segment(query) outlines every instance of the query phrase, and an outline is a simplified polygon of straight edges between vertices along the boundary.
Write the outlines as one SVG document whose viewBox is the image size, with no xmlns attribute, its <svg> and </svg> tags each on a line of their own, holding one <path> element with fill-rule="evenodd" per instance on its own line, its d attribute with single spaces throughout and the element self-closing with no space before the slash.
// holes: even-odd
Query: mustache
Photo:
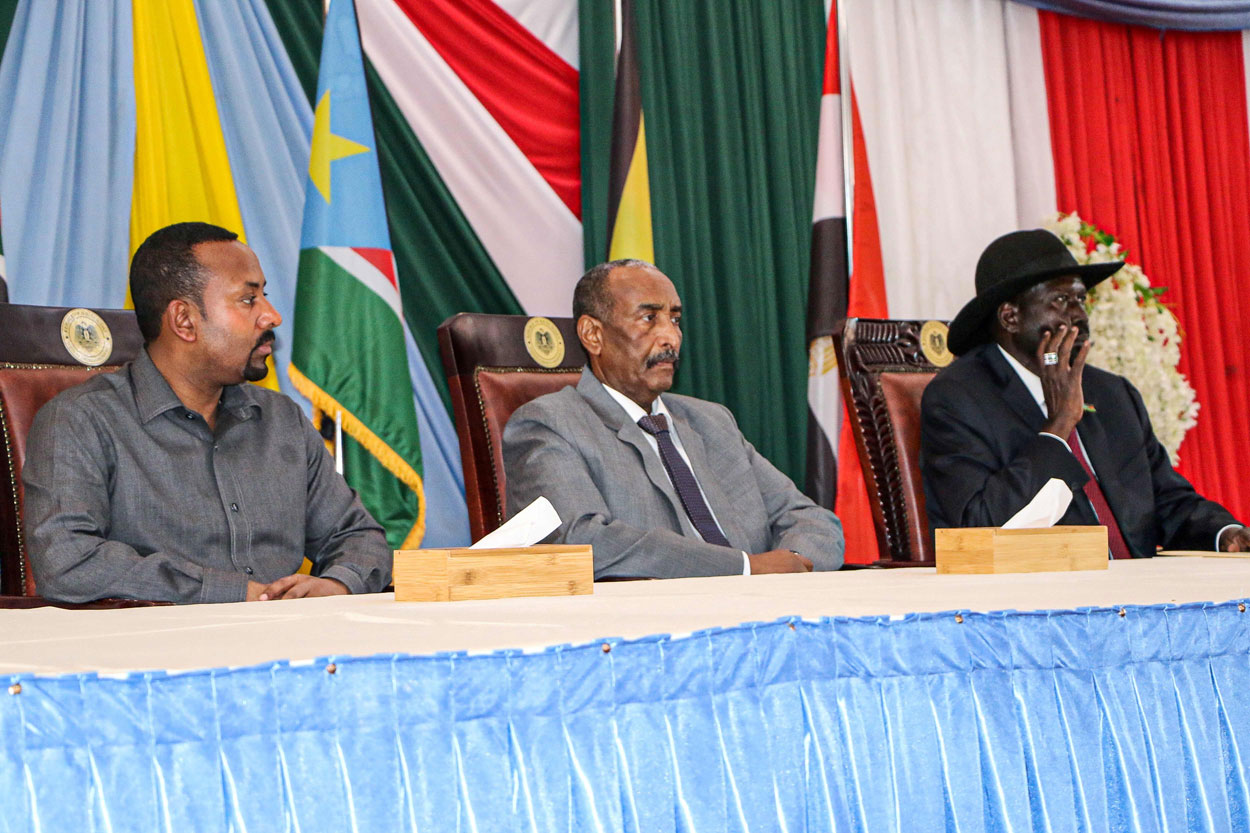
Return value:
<svg viewBox="0 0 1250 833">
<path fill-rule="evenodd" d="M 677 350 L 667 349 L 648 357 L 646 364 L 647 370 L 662 362 L 671 362 L 676 370 L 680 360 Z"/>
<path fill-rule="evenodd" d="M 253 351 L 260 348 L 263 344 L 275 342 L 276 337 L 271 329 L 261 335 L 253 349 Z"/>
</svg>

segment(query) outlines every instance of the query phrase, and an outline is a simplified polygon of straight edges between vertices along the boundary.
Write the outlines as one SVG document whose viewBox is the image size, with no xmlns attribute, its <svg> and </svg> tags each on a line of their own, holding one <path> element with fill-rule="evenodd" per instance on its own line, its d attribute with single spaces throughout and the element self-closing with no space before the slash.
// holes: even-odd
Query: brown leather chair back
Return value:
<svg viewBox="0 0 1250 833">
<path fill-rule="evenodd" d="M 550 319 L 564 344 L 562 358 L 546 331 L 529 322 L 541 320 L 524 316 L 460 313 L 446 320 L 438 329 L 439 345 L 450 390 L 461 453 L 471 534 L 476 541 L 502 524 L 506 511 L 506 488 L 502 451 L 503 429 L 514 411 L 531 399 L 577 383 L 586 359 L 571 318 Z M 550 367 L 539 363 L 526 345 L 531 343 Z"/>
<path fill-rule="evenodd" d="M 61 338 L 62 323 L 70 308 L 41 307 L 0 303 L 0 441 L 5 456 L 0 463 L 0 595 L 34 596 L 36 592 L 33 577 L 28 567 L 22 515 L 23 495 L 21 474 L 26 452 L 26 439 L 35 415 L 40 407 L 62 390 L 84 381 L 97 373 L 113 371 L 137 355 L 143 344 L 133 312 L 122 310 L 96 310 L 109 328 L 113 350 L 102 367 L 88 367 L 72 357 Z"/>
<path fill-rule="evenodd" d="M 930 361 L 921 345 L 922 321 L 882 320 L 849 318 L 840 324 L 833 337 L 844 391 L 860 462 L 864 474 L 883 564 L 933 565 L 934 558 L 919 464 L 920 436 L 920 404 L 923 390 L 939 368 Z M 945 351 L 945 326 L 941 326 L 941 351 Z"/>
</svg>

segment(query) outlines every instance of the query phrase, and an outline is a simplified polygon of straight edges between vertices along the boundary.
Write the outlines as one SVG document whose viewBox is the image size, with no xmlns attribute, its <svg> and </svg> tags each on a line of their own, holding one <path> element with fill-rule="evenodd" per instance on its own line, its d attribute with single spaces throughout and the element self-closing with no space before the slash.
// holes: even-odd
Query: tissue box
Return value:
<svg viewBox="0 0 1250 833">
<path fill-rule="evenodd" d="M 482 549 L 469 548 L 398 550 L 394 553 L 393 577 L 396 601 L 452 601 L 541 596 L 561 596 L 593 593 L 593 552 L 589 545 L 538 545 L 519 548 Z"/>
<path fill-rule="evenodd" d="M 935 534 L 937 572 L 963 574 L 1087 570 L 1108 569 L 1107 530 L 1105 526 L 1056 526 L 1051 528 L 1006 530 L 993 527 L 936 529 Z"/>
</svg>

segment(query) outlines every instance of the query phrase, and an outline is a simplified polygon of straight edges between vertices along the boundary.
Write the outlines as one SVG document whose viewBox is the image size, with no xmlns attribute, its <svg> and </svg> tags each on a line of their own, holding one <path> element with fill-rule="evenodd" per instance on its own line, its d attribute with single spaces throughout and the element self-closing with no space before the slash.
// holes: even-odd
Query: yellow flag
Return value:
<svg viewBox="0 0 1250 833">
<path fill-rule="evenodd" d="M 133 0 L 134 79 L 137 123 L 130 237 L 130 255 L 154 231 L 175 222 L 197 221 L 215 224 L 238 233 L 244 243 L 246 236 L 193 0 Z M 260 384 L 277 390 L 277 375 L 269 357 L 270 372 Z M 126 307 L 134 306 L 127 292 Z"/>
<path fill-rule="evenodd" d="M 645 134 L 645 118 L 639 113 L 637 140 L 620 197 L 614 225 L 611 231 L 610 247 L 608 259 L 637 258 L 651 263 L 655 262 Z"/>
</svg>

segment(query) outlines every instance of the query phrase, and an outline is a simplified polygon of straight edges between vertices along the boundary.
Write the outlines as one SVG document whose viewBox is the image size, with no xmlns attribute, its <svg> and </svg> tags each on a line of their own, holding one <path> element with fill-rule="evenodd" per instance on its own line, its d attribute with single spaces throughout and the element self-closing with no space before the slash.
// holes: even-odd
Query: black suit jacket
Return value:
<svg viewBox="0 0 1250 833">
<path fill-rule="evenodd" d="M 1082 489 L 1089 476 L 1065 445 L 1039 433 L 1046 417 L 994 342 L 976 347 L 939 373 L 926 389 L 922 401 L 921 463 L 930 527 L 999 526 L 1027 504 L 1051 477 L 1061 478 L 1074 491 L 1074 499 L 1060 524 L 1091 525 L 1099 523 Z M 1085 402 L 1096 410 L 1081 417 L 1077 431 L 1128 547 L 1135 557 L 1153 556 L 1156 547 L 1210 550 L 1221 527 L 1237 522 L 1225 508 L 1200 496 L 1172 467 L 1166 452 L 1154 435 L 1141 396 L 1126 379 L 1087 365 L 1082 379 Z"/>
</svg>

